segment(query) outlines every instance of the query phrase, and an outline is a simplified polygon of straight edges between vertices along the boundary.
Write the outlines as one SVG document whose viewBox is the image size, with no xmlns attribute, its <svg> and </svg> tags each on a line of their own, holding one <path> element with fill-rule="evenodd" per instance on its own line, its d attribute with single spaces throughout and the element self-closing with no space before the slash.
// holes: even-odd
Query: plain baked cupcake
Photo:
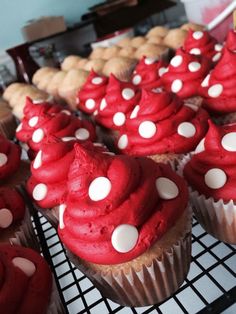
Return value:
<svg viewBox="0 0 236 314">
<path fill-rule="evenodd" d="M 65 203 L 65 207 L 61 213 L 58 231 L 61 240 L 68 250 L 69 255 L 74 263 L 94 284 L 101 292 L 105 296 L 120 304 L 130 306 L 142 306 L 161 302 L 177 290 L 187 274 L 190 262 L 191 240 L 191 228 L 190 213 L 188 207 L 188 196 L 187 187 L 184 181 L 166 165 L 158 164 L 147 158 L 134 158 L 127 156 L 111 156 L 93 152 L 76 144 L 75 148 L 76 152 L 75 159 L 70 168 L 68 179 L 68 196 Z"/>
<path fill-rule="evenodd" d="M 191 191 L 191 199 L 195 214 L 200 223 L 206 231 L 215 237 L 227 243 L 236 244 L 236 204 L 235 193 L 236 171 L 235 165 L 236 155 L 236 124 L 221 126 L 217 126 L 210 122 L 210 126 L 205 138 L 201 142 L 194 153 L 184 160 L 180 170 L 183 170 L 183 174 L 189 184 Z"/>
<path fill-rule="evenodd" d="M 114 57 L 107 61 L 103 69 L 103 75 L 109 77 L 111 73 L 112 74 L 116 76 L 119 80 L 128 81 L 129 81 L 134 68 L 137 62 L 135 59 L 131 58 L 124 57 L 118 56 L 120 57 Z"/>
<path fill-rule="evenodd" d="M 148 38 L 155 36 L 159 36 L 163 38 L 168 34 L 169 30 L 169 29 L 163 26 L 156 26 L 152 28 L 151 28 L 146 35 L 147 39 Z"/>
<path fill-rule="evenodd" d="M 166 59 L 168 56 L 168 48 L 164 45 L 158 45 L 151 43 L 146 43 L 138 48 L 136 51 L 134 56 L 139 60 L 145 56 L 145 57 L 154 58 L 159 58 Z"/>
<path fill-rule="evenodd" d="M 166 36 L 165 36 L 163 40 L 163 44 L 170 48 L 174 49 L 175 50 L 183 46 L 183 44 L 186 38 L 188 33 L 185 30 L 181 29 L 171 29 Z"/>
<path fill-rule="evenodd" d="M 81 57 L 76 55 L 70 55 L 66 57 L 61 64 L 61 68 L 63 71 L 67 71 L 71 69 L 76 68 L 77 63 L 81 60 Z"/>
</svg>

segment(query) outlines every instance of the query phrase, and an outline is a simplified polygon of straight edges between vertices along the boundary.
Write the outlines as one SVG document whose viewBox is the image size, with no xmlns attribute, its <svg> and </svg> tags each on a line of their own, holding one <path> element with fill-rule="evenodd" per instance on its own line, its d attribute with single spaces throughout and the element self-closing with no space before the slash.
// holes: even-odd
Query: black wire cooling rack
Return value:
<svg viewBox="0 0 236 314">
<path fill-rule="evenodd" d="M 197 313 L 213 313 L 236 314 L 236 246 L 226 244 L 217 240 L 204 231 L 194 217 L 193 220 L 192 249 L 192 260 L 189 273 L 186 279 L 178 291 L 171 297 L 161 304 L 137 308 L 122 307 L 108 299 L 104 298 L 87 277 L 82 274 L 69 260 L 55 230 L 47 220 L 39 213 L 35 213 L 33 218 L 36 232 L 41 243 L 43 254 L 51 266 L 54 273 L 60 296 L 66 313 L 73 314 L 107 314 L 111 313 L 126 314 L 133 313 L 137 314 L 158 313 L 168 314 Z"/>
</svg>

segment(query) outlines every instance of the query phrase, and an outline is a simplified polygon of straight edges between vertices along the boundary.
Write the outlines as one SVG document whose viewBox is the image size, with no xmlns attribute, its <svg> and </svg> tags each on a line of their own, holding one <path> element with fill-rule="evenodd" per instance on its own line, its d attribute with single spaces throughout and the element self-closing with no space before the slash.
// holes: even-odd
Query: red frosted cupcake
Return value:
<svg viewBox="0 0 236 314">
<path fill-rule="evenodd" d="M 186 159 L 181 169 L 185 163 L 183 173 L 190 186 L 192 191 L 191 195 L 191 199 L 194 205 L 194 209 L 196 216 L 203 227 L 212 235 L 221 240 L 229 243 L 236 244 L 236 199 L 235 195 L 236 173 L 236 168 L 235 164 L 236 156 L 236 124 L 221 126 L 216 126 L 210 122 L 210 126 L 207 135 L 197 148 L 195 153 Z"/>
<path fill-rule="evenodd" d="M 228 33 L 225 44 L 225 48 L 226 47 L 230 50 L 236 52 L 236 30 L 230 30 Z"/>
<path fill-rule="evenodd" d="M 185 104 L 178 97 L 171 93 L 165 92 L 161 92 L 157 93 L 149 91 L 142 90 L 142 97 L 139 103 L 126 121 L 125 128 L 118 139 L 117 146 L 121 153 L 137 156 L 148 156 L 152 158 L 156 161 L 171 162 L 178 160 L 184 154 L 194 150 L 198 143 L 204 136 L 208 127 L 207 121 L 208 115 L 206 111 L 191 104 Z"/>
<path fill-rule="evenodd" d="M 0 304 L 1 312 L 9 314 L 22 313 L 27 314 L 31 313 L 38 314 L 51 314 L 64 313 L 57 292 L 53 286 L 53 281 L 50 269 L 43 257 L 34 251 L 29 249 L 18 246 L 4 245 L 0 245 Z"/>
<path fill-rule="evenodd" d="M 176 55 L 172 58 L 168 67 L 163 73 L 161 80 L 164 86 L 167 91 L 175 93 L 182 99 L 189 103 L 192 103 L 200 107 L 202 100 L 202 98 L 198 96 L 198 91 L 201 84 L 203 80 L 208 73 L 210 69 L 210 64 L 207 58 L 199 55 L 194 55 L 187 52 L 180 48 L 176 51 Z"/>
<path fill-rule="evenodd" d="M 59 235 L 62 241 L 68 249 L 71 257 L 80 270 L 85 273 L 100 290 L 103 295 L 123 305 L 134 306 L 140 306 L 157 303 L 171 295 L 183 281 L 189 267 L 191 242 L 189 212 L 187 208 L 188 200 L 187 188 L 184 181 L 172 171 L 168 165 L 158 164 L 147 158 L 135 158 L 128 156 L 112 156 L 91 152 L 77 143 L 75 147 L 76 152 L 75 159 L 70 168 L 68 179 L 68 194 L 65 204 L 65 209 L 60 218 Z"/>
</svg>

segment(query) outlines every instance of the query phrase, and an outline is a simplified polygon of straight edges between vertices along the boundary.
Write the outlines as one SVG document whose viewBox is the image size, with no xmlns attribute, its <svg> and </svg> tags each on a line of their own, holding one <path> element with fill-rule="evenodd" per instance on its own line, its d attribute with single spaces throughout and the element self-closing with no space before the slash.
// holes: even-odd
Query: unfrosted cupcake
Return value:
<svg viewBox="0 0 236 314">
<path fill-rule="evenodd" d="M 136 60 L 137 59 L 119 56 L 118 57 L 114 57 L 109 59 L 104 66 L 103 71 L 103 75 L 107 76 L 108 77 L 112 74 L 116 76 L 119 79 L 125 81 L 129 81 L 134 68 L 137 62 Z"/>
<path fill-rule="evenodd" d="M 186 39 L 187 35 L 187 31 L 186 30 L 175 28 L 177 29 L 173 29 L 169 30 L 168 34 L 164 37 L 163 42 L 163 44 L 172 49 L 175 50 L 181 47 Z"/>
<path fill-rule="evenodd" d="M 191 240 L 191 228 L 190 213 L 188 209 L 188 196 L 186 184 L 168 165 L 158 164 L 147 158 L 133 158 L 129 156 L 111 156 L 92 152 L 76 144 L 75 148 L 76 152 L 75 159 L 70 168 L 68 179 L 68 196 L 65 203 L 65 207 L 60 216 L 60 222 L 58 230 L 60 238 L 68 250 L 69 255 L 75 264 L 95 285 L 103 295 L 122 305 L 135 306 L 141 306 L 158 303 L 162 301 L 176 291 L 183 281 L 188 271 L 190 262 Z"/>
<path fill-rule="evenodd" d="M 236 172 L 235 162 L 236 158 L 236 124 L 221 126 L 217 126 L 210 122 L 210 126 L 205 138 L 190 157 L 186 158 L 181 168 L 184 166 L 183 173 L 191 189 L 191 199 L 194 206 L 193 208 L 197 218 L 204 229 L 215 237 L 227 243 L 236 244 L 236 201 L 235 194 Z"/>
<path fill-rule="evenodd" d="M 151 43 L 146 43 L 138 48 L 133 56 L 139 60 L 143 58 L 145 56 L 151 58 L 158 58 L 167 59 L 169 51 L 165 44 L 161 45 L 159 45 Z"/>
<path fill-rule="evenodd" d="M 150 29 L 146 35 L 147 39 L 148 38 L 155 36 L 159 36 L 163 38 L 168 34 L 169 30 L 169 29 L 165 27 L 158 25 L 160 26 L 156 26 Z"/>
</svg>

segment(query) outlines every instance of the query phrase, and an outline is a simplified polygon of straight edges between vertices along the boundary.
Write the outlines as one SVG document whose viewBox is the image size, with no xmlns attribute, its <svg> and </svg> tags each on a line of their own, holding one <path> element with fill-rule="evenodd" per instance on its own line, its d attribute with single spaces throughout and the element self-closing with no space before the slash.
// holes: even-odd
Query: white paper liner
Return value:
<svg viewBox="0 0 236 314">
<path fill-rule="evenodd" d="M 190 196 L 190 200 L 193 206 L 193 210 L 195 215 L 197 219 L 201 225 L 208 233 L 212 235 L 216 238 L 224 242 L 232 244 L 236 244 L 236 205 L 232 199 L 226 203 L 221 199 L 216 201 L 211 197 L 207 198 L 203 195 L 201 195 L 196 191 L 189 187 Z M 183 169 L 185 165 L 190 159 L 190 154 L 183 159 L 183 160 L 177 172 L 181 175 L 183 173 Z"/>
<path fill-rule="evenodd" d="M 65 311 L 59 295 L 58 290 L 54 279 L 53 277 L 52 286 L 52 291 L 50 299 L 50 302 L 48 307 L 47 314 L 62 314 L 66 313 Z"/>
<path fill-rule="evenodd" d="M 110 271 L 105 274 L 101 274 L 101 272 L 95 271 L 80 262 L 79 258 L 75 257 L 72 253 L 68 252 L 68 255 L 75 264 L 93 283 L 101 292 L 105 296 L 118 303 L 125 306 L 144 306 L 159 303 L 173 294 L 180 286 L 183 282 L 188 272 L 191 259 L 191 216 L 192 211 L 189 207 L 188 212 L 188 218 L 186 222 L 186 228 L 178 240 L 171 246 L 157 258 L 153 259 L 150 265 L 142 265 L 138 273 L 134 268 L 130 267 L 129 272 L 121 270 L 117 273 Z"/>
</svg>

